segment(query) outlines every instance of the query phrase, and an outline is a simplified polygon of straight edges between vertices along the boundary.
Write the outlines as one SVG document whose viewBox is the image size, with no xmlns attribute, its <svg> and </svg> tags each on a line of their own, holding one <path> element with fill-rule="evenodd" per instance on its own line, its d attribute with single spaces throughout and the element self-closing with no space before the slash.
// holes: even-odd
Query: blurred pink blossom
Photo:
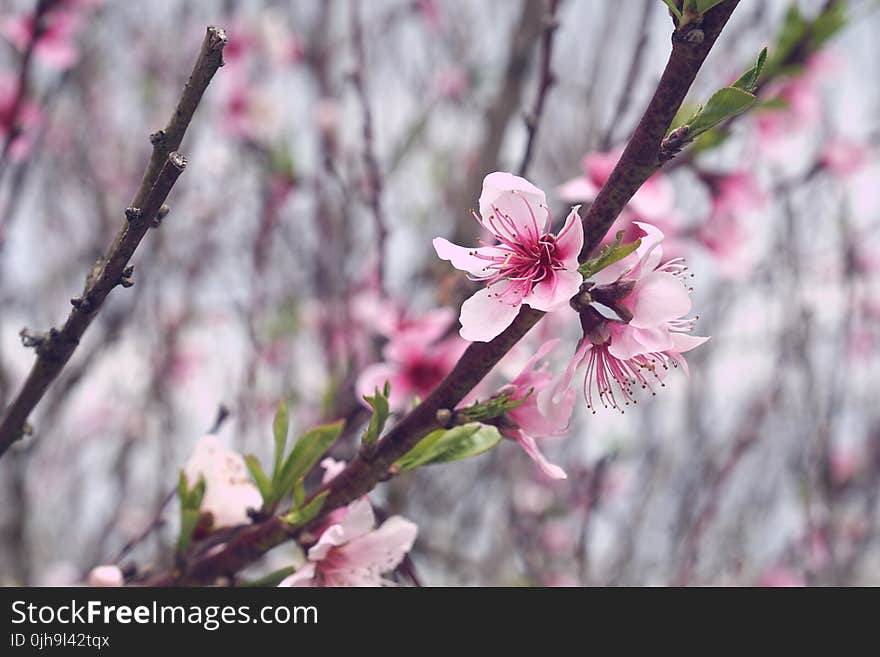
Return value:
<svg viewBox="0 0 880 657">
<path fill-rule="evenodd" d="M 524 400 L 522 404 L 506 413 L 515 426 L 502 426 L 501 430 L 503 434 L 517 441 L 544 474 L 553 479 L 565 479 L 566 475 L 562 468 L 549 462 L 541 452 L 536 442 L 536 438 L 564 435 L 569 426 L 575 399 L 575 394 L 571 389 L 560 403 L 539 409 L 538 396 L 553 381 L 553 375 L 547 370 L 543 358 L 558 345 L 559 340 L 555 339 L 543 344 L 525 366 L 520 374 L 504 390 L 511 392 L 510 400 Z"/>
<path fill-rule="evenodd" d="M 465 301 L 461 309 L 461 336 L 467 340 L 487 342 L 491 340 L 509 326 L 518 313 L 522 304 L 547 312 L 567 308 L 569 299 L 576 294 L 583 280 L 578 270 L 578 258 L 583 242 L 583 230 L 577 206 L 572 209 L 563 228 L 555 235 L 549 233 L 551 219 L 544 192 L 522 178 L 508 173 L 496 172 L 485 177 L 479 202 L 480 216 L 474 216 L 498 243 L 474 248 L 458 246 L 439 236 L 432 241 L 440 259 L 449 260 L 457 269 L 467 272 L 475 281 L 485 282 L 486 286 Z"/>
<path fill-rule="evenodd" d="M 4 143 L 13 132 L 15 135 L 9 147 L 9 156 L 14 161 L 21 161 L 27 157 L 33 145 L 35 130 L 42 118 L 42 113 L 39 107 L 27 98 L 20 101 L 17 116 L 13 117 L 17 97 L 20 92 L 17 81 L 12 77 L 0 73 L 0 144 Z"/>
<path fill-rule="evenodd" d="M 806 586 L 806 581 L 802 575 L 785 566 L 773 566 L 764 572 L 760 577 L 758 581 L 758 586 L 765 587 L 801 587 Z"/>
<path fill-rule="evenodd" d="M 43 29 L 38 37 L 34 50 L 35 57 L 42 63 L 51 68 L 61 71 L 67 70 L 76 64 L 79 59 L 79 49 L 74 41 L 82 25 L 82 17 L 80 13 L 62 3 L 59 8 L 49 10 L 42 17 Z M 19 52 L 24 52 L 34 37 L 35 27 L 33 14 L 7 17 L 0 22 L 0 32 Z"/>
<path fill-rule="evenodd" d="M 244 460 L 240 454 L 222 446 L 217 435 L 207 434 L 198 441 L 192 455 L 183 470 L 190 488 L 198 482 L 200 476 L 204 476 L 206 487 L 200 510 L 212 513 L 214 528 L 250 523 L 247 509 L 259 509 L 262 505 L 262 498 L 257 488 L 251 481 Z"/>
<path fill-rule="evenodd" d="M 375 517 L 368 499 L 359 499 L 349 505 L 348 511 L 340 521 L 324 530 L 316 544 L 309 549 L 305 565 L 281 582 L 281 587 L 371 587 L 395 584 L 382 575 L 394 570 L 403 560 L 413 545 L 418 531 L 415 524 L 399 516 L 391 516 L 379 527 L 375 528 Z"/>
<path fill-rule="evenodd" d="M 103 565 L 93 568 L 90 572 L 87 579 L 87 585 L 94 587 L 120 587 L 124 586 L 124 579 L 121 570 L 116 565 Z"/>
<path fill-rule="evenodd" d="M 869 149 L 866 145 L 854 140 L 843 138 L 834 138 L 825 144 L 820 155 L 819 161 L 821 166 L 838 177 L 847 177 L 859 171 L 868 161 Z"/>
</svg>

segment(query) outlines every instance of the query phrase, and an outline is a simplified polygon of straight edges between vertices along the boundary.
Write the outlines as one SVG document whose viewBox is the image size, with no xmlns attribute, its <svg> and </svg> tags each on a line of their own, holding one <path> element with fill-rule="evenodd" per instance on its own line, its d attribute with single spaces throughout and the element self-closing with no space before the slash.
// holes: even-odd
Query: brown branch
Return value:
<svg viewBox="0 0 880 657">
<path fill-rule="evenodd" d="M 584 224 L 585 240 L 581 256 L 584 261 L 600 242 L 624 207 L 643 183 L 662 165 L 659 156 L 660 146 L 670 125 L 695 77 L 739 0 L 727 0 L 706 13 L 700 26 L 692 24 L 674 32 L 672 51 L 658 86 L 617 164 L 586 214 Z"/>
<path fill-rule="evenodd" d="M 222 51 L 226 41 L 226 32 L 220 28 L 209 27 L 193 70 L 167 126 L 149 137 L 154 147 L 149 163 L 131 205 L 126 211 L 126 220 L 106 254 L 95 265 L 89 275 L 82 295 L 71 299 L 73 307 L 63 327 L 40 335 L 23 330 L 22 335 L 26 346 L 33 346 L 37 352 L 37 359 L 18 394 L 7 409 L 0 425 L 0 456 L 25 433 L 28 417 L 71 357 L 82 336 L 102 306 L 109 293 L 118 285 L 131 286 L 132 267 L 128 263 L 135 250 L 159 214 L 170 191 L 186 164 L 185 158 L 177 152 L 189 123 L 213 75 L 222 64 Z"/>
<path fill-rule="evenodd" d="M 508 351 L 544 316 L 543 312 L 523 306 L 512 324 L 492 341 L 472 343 L 450 373 L 426 398 L 381 438 L 368 458 L 361 454 L 354 458 L 343 471 L 313 495 L 329 493 L 322 508 L 322 516 L 359 498 L 388 477 L 391 466 L 431 431 L 440 427 L 437 420 L 438 412 L 453 409 L 493 368 Z M 687 40 L 677 32 L 669 61 L 653 98 L 622 157 L 588 214 L 586 254 L 595 247 L 625 204 L 658 165 L 658 149 L 665 132 L 705 58 L 739 0 L 728 0 L 706 13 L 703 25 L 704 41 Z M 275 517 L 241 529 L 223 547 L 193 560 L 185 573 L 174 569 L 151 579 L 146 583 L 155 586 L 212 581 L 218 577 L 233 574 L 279 544 L 298 534 L 279 517 Z M 622 169 L 630 166 L 634 168 L 633 174 Z"/>
<path fill-rule="evenodd" d="M 527 131 L 527 140 L 522 159 L 518 168 L 518 175 L 522 177 L 526 176 L 532 157 L 538 129 L 543 112 L 545 101 L 550 89 L 556 82 L 555 76 L 551 69 L 554 37 L 559 25 L 557 14 L 559 0 L 548 0 L 546 13 L 543 19 L 543 29 L 541 39 L 538 89 L 532 109 L 526 114 L 525 119 Z"/>
<path fill-rule="evenodd" d="M 350 9 L 352 41 L 355 57 L 355 64 L 351 75 L 351 79 L 357 93 L 361 105 L 362 113 L 363 160 L 365 168 L 365 190 L 368 203 L 372 212 L 377 242 L 376 282 L 380 290 L 384 290 L 384 267 L 385 245 L 387 241 L 388 230 L 382 206 L 382 190 L 383 184 L 382 173 L 375 152 L 374 143 L 373 120 L 364 78 L 365 54 L 363 31 L 359 10 L 360 5 L 358 0 L 352 0 Z"/>
</svg>

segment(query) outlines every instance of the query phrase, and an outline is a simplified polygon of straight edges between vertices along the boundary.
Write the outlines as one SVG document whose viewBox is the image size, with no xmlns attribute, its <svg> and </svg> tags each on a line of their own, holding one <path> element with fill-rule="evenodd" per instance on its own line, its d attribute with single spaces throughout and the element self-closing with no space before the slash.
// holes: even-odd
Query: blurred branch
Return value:
<svg viewBox="0 0 880 657">
<path fill-rule="evenodd" d="M 126 220 L 105 256 L 97 261 L 87 279 L 83 294 L 71 300 L 73 308 L 61 330 L 53 328 L 43 335 L 22 330 L 24 346 L 33 346 L 37 352 L 37 359 L 21 390 L 6 411 L 0 424 L 0 456 L 25 433 L 29 414 L 38 403 L 71 357 L 81 338 L 109 294 L 118 285 L 130 287 L 132 268 L 128 263 L 134 252 L 160 212 L 167 196 L 186 164 L 185 158 L 177 152 L 190 121 L 211 79 L 222 63 L 222 52 L 226 42 L 226 32 L 220 28 L 209 27 L 194 68 L 166 128 L 149 136 L 154 150 L 131 206 L 126 211 Z"/>
<path fill-rule="evenodd" d="M 551 69 L 554 37 L 559 25 L 557 14 L 559 0 L 548 0 L 546 12 L 543 19 L 543 26 L 540 49 L 540 68 L 538 89 L 532 109 L 525 115 L 525 122 L 527 130 L 527 137 L 526 146 L 518 170 L 518 175 L 525 177 L 533 154 L 533 150 L 546 98 L 556 79 Z"/>
<path fill-rule="evenodd" d="M 361 105 L 362 117 L 363 160 L 365 168 L 365 192 L 373 217 L 377 243 L 376 248 L 376 283 L 380 290 L 384 289 L 384 271 L 385 249 L 388 233 L 387 225 L 382 207 L 382 192 L 383 182 L 381 170 L 376 156 L 373 129 L 373 120 L 364 78 L 365 54 L 362 24 L 359 11 L 360 5 L 359 0 L 352 0 L 350 10 L 352 40 L 355 58 L 355 62 L 351 77 Z"/>
</svg>

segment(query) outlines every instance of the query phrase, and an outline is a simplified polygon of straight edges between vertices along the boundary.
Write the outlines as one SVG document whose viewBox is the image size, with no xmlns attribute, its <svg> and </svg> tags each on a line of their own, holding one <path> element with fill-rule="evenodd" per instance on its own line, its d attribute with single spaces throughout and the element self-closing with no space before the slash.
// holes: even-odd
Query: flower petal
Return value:
<svg viewBox="0 0 880 657">
<path fill-rule="evenodd" d="M 557 235 L 556 248 L 557 255 L 563 262 L 566 269 L 571 270 L 577 270 L 579 264 L 578 260 L 583 244 L 583 229 L 581 217 L 579 215 L 580 205 L 572 207 L 570 212 L 563 227 Z"/>
<path fill-rule="evenodd" d="M 562 201 L 571 203 L 592 201 L 596 196 L 598 192 L 598 187 L 585 177 L 579 177 L 565 182 L 556 188 L 556 194 Z"/>
<path fill-rule="evenodd" d="M 488 273 L 487 268 L 488 262 L 483 256 L 493 256 L 501 253 L 496 247 L 487 247 L 469 248 L 453 244 L 444 238 L 438 237 L 433 239 L 433 245 L 437 254 L 441 259 L 450 261 L 455 268 L 468 273 L 476 277 L 484 276 Z"/>
<path fill-rule="evenodd" d="M 480 342 L 488 342 L 505 330 L 512 322 L 519 310 L 519 305 L 512 305 L 504 301 L 500 301 L 489 288 L 483 288 L 473 295 L 462 304 L 460 317 L 461 325 L 460 336 L 466 340 Z"/>
<path fill-rule="evenodd" d="M 673 343 L 672 351 L 679 353 L 686 352 L 704 343 L 710 339 L 709 337 L 695 336 L 681 333 L 673 332 L 671 336 Z"/>
<path fill-rule="evenodd" d="M 582 275 L 576 271 L 563 271 L 555 271 L 555 275 L 536 284 L 530 293 L 523 298 L 524 303 L 535 309 L 547 312 L 569 307 L 568 302 L 578 291 L 583 281 Z"/>
<path fill-rule="evenodd" d="M 316 566 L 314 562 L 310 562 L 305 564 L 295 572 L 280 582 L 278 587 L 313 587 L 318 585 L 315 580 L 316 574 Z"/>
<path fill-rule="evenodd" d="M 551 479 L 566 479 L 567 476 L 563 469 L 557 465 L 550 463 L 541 452 L 533 438 L 521 431 L 517 431 L 515 439 L 528 455 L 538 466 L 541 471 Z"/>
<path fill-rule="evenodd" d="M 416 524 L 400 516 L 394 516 L 389 518 L 377 529 L 368 533 L 340 549 L 339 556 L 343 558 L 348 567 L 357 568 L 368 568 L 377 575 L 394 570 L 401 562 L 412 547 L 418 532 L 418 528 Z"/>
<path fill-rule="evenodd" d="M 533 236 L 536 240 L 545 230 L 549 215 L 544 192 L 525 179 L 505 172 L 494 172 L 485 177 L 479 203 L 482 224 L 490 232 L 497 234 L 501 232 L 514 236 L 517 231 Z M 497 212 L 501 213 L 501 217 L 497 217 Z M 513 221 L 513 226 L 508 224 Z"/>
<path fill-rule="evenodd" d="M 633 314 L 630 324 L 638 328 L 654 328 L 663 326 L 667 322 L 682 317 L 691 310 L 691 300 L 687 290 L 679 279 L 667 272 L 652 272 L 640 279 L 632 293 L 624 302 Z"/>
<path fill-rule="evenodd" d="M 655 174 L 644 183 L 629 201 L 629 206 L 640 219 L 655 220 L 665 216 L 674 208 L 674 191 L 668 179 L 664 175 Z"/>
</svg>

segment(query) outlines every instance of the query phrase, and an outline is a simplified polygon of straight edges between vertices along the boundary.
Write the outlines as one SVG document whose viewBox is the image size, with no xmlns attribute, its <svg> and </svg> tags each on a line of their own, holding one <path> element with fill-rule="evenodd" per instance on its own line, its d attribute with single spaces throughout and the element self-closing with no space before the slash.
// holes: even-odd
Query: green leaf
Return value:
<svg viewBox="0 0 880 657">
<path fill-rule="evenodd" d="M 598 256 L 580 265 L 578 270 L 586 280 L 600 271 L 626 257 L 632 253 L 642 244 L 640 239 L 628 244 L 622 245 L 623 230 L 617 232 L 615 242 L 605 246 Z"/>
<path fill-rule="evenodd" d="M 294 485 L 294 501 L 296 507 L 301 507 L 305 502 L 305 492 L 304 483 L 303 479 L 299 479 Z"/>
<path fill-rule="evenodd" d="M 511 395 L 507 393 L 498 394 L 483 402 L 477 402 L 459 410 L 455 413 L 459 414 L 469 421 L 483 421 L 495 418 L 523 404 L 530 393 L 531 389 L 528 394 L 518 399 L 510 400 Z"/>
<path fill-rule="evenodd" d="M 189 509 L 181 508 L 181 521 L 180 532 L 177 544 L 178 551 L 182 553 L 186 551 L 192 541 L 192 537 L 199 520 L 200 514 L 198 509 Z"/>
<path fill-rule="evenodd" d="M 295 572 L 297 568 L 289 566 L 272 572 L 260 578 L 253 580 L 240 582 L 237 587 L 247 587 L 251 588 L 258 587 L 276 587 L 287 577 Z"/>
<path fill-rule="evenodd" d="M 797 3 L 792 1 L 783 20 L 783 24 L 777 36 L 773 50 L 773 56 L 767 66 L 767 76 L 775 76 L 798 45 L 808 34 L 809 25 L 801 13 Z"/>
<path fill-rule="evenodd" d="M 274 457 L 272 481 L 277 484 L 286 448 L 289 425 L 289 414 L 286 402 L 282 400 L 279 403 L 273 423 L 274 447 Z"/>
<path fill-rule="evenodd" d="M 306 475 L 338 438 L 345 423 L 341 420 L 335 423 L 320 426 L 310 430 L 299 439 L 283 465 L 274 491 L 279 500 L 290 492 L 297 481 Z"/>
<path fill-rule="evenodd" d="M 268 507 L 276 501 L 273 495 L 273 485 L 262 468 L 257 458 L 253 455 L 249 454 L 244 457 L 245 462 L 250 473 L 263 499 L 264 506 Z"/>
<path fill-rule="evenodd" d="M 423 465 L 455 461 L 478 455 L 494 447 L 503 437 L 495 426 L 470 423 L 447 430 L 442 429 L 430 433 L 396 463 L 402 472 L 409 471 Z"/>
<path fill-rule="evenodd" d="M 846 25 L 847 21 L 846 10 L 846 3 L 840 0 L 835 2 L 823 12 L 813 21 L 810 31 L 810 45 L 812 50 L 816 50 L 820 47 Z"/>
<path fill-rule="evenodd" d="M 690 124 L 690 138 L 694 138 L 726 120 L 750 108 L 756 101 L 756 97 L 752 94 L 735 87 L 726 87 L 716 92 L 709 100 L 704 108 Z"/>
<path fill-rule="evenodd" d="M 390 383 L 386 381 L 382 391 L 376 388 L 374 396 L 364 396 L 364 400 L 370 405 L 373 410 L 369 424 L 363 436 L 362 441 L 362 445 L 372 445 L 378 439 L 382 432 L 390 414 L 390 410 L 388 398 L 390 394 Z"/>
<path fill-rule="evenodd" d="M 682 15 L 674 0 L 662 0 L 666 4 L 670 11 L 675 17 L 679 22 L 682 18 Z"/>
<path fill-rule="evenodd" d="M 756 63 L 743 74 L 732 86 L 733 87 L 754 95 L 760 77 L 767 59 L 767 48 L 765 47 L 759 53 Z"/>
<path fill-rule="evenodd" d="M 696 9 L 699 14 L 704 14 L 715 6 L 719 4 L 725 0 L 696 0 Z"/>
<path fill-rule="evenodd" d="M 325 491 L 318 495 L 306 505 L 299 508 L 293 509 L 282 518 L 293 527 L 300 527 L 306 525 L 318 515 L 330 491 Z"/>
</svg>

